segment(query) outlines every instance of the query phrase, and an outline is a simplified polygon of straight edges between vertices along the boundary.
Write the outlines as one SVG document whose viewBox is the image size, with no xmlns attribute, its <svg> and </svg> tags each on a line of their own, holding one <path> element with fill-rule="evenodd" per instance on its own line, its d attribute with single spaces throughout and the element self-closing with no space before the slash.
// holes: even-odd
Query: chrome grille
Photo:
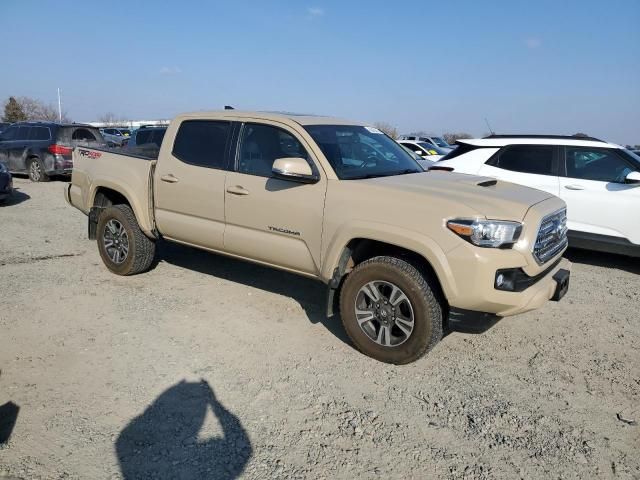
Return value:
<svg viewBox="0 0 640 480">
<path fill-rule="evenodd" d="M 533 255 L 537 262 L 541 265 L 553 258 L 566 247 L 568 243 L 567 234 L 567 227 L 566 208 L 544 217 L 541 223 L 533 250 Z"/>
</svg>

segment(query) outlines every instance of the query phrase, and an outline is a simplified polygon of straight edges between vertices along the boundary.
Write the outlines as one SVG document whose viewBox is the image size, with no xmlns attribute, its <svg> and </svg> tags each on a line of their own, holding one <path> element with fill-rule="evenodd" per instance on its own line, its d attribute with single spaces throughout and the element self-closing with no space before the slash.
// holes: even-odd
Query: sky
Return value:
<svg viewBox="0 0 640 480">
<path fill-rule="evenodd" d="M 109 111 L 122 119 L 143 120 L 169 118 L 181 112 L 220 109 L 227 104 L 243 110 L 291 111 L 341 117 L 368 123 L 387 122 L 403 133 L 421 130 L 434 133 L 466 132 L 477 136 L 487 134 L 486 118 L 496 133 L 587 134 L 623 144 L 640 144 L 640 0 L 534 0 L 365 1 L 319 0 L 149 1 L 101 2 L 0 0 L 0 44 L 4 46 L 0 60 L 0 101 L 11 95 L 35 97 L 49 103 L 57 103 L 57 88 L 61 88 L 63 108 L 74 121 L 94 121 Z"/>
</svg>

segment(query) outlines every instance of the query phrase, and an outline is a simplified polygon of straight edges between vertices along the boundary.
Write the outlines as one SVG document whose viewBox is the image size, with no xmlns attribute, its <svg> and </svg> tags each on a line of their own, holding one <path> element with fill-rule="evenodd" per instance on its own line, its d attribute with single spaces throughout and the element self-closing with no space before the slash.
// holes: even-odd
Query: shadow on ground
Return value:
<svg viewBox="0 0 640 480">
<path fill-rule="evenodd" d="M 8 402 L 0 406 L 0 445 L 8 442 L 15 426 L 20 408 L 14 402 Z"/>
<path fill-rule="evenodd" d="M 196 382 L 181 382 L 167 389 L 139 416 L 133 419 L 122 431 L 116 441 L 116 451 L 123 477 L 127 480 L 146 478 L 171 479 L 231 480 L 239 477 L 254 452 L 248 435 L 238 418 L 224 407 L 216 398 L 212 389 L 206 381 Z M 223 432 L 221 437 L 198 438 L 209 408 L 216 418 Z"/>
<path fill-rule="evenodd" d="M 303 308 L 309 320 L 314 324 L 320 323 L 335 336 L 346 344 L 352 345 L 343 328 L 338 314 L 331 318 L 326 317 L 326 303 L 327 287 L 319 282 L 287 272 L 246 262 L 239 260 L 168 242 L 159 242 L 157 260 L 229 281 L 242 284 L 295 299 Z"/>
<path fill-rule="evenodd" d="M 12 195 L 3 201 L 0 201 L 0 207 L 8 207 L 16 205 L 28 200 L 31 198 L 29 195 L 15 188 Z"/>
<path fill-rule="evenodd" d="M 640 274 L 640 258 L 636 258 L 620 255 L 572 248 L 568 248 L 564 256 L 574 263 L 578 263 L 607 268 L 613 268 L 623 270 L 635 274 Z"/>
</svg>

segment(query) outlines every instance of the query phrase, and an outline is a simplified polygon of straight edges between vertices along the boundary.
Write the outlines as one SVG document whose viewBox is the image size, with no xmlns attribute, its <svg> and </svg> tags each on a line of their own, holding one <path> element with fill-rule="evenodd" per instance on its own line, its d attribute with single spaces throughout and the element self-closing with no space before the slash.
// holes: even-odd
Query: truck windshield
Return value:
<svg viewBox="0 0 640 480">
<path fill-rule="evenodd" d="M 318 145 L 340 179 L 346 180 L 359 179 L 415 173 L 423 171 L 414 159 L 397 143 L 377 129 L 371 127 L 335 125 L 312 125 L 305 128 Z"/>
</svg>

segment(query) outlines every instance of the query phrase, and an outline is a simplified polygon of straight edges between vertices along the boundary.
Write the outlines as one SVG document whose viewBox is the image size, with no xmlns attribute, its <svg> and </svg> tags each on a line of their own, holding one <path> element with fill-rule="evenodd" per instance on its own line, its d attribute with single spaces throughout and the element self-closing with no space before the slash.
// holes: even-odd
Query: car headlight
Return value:
<svg viewBox="0 0 640 480">
<path fill-rule="evenodd" d="M 461 219 L 454 219 L 447 222 L 447 227 L 462 238 L 479 247 L 490 247 L 495 248 L 512 245 L 517 241 L 522 230 L 522 224 L 518 222 L 508 221 Z"/>
</svg>

